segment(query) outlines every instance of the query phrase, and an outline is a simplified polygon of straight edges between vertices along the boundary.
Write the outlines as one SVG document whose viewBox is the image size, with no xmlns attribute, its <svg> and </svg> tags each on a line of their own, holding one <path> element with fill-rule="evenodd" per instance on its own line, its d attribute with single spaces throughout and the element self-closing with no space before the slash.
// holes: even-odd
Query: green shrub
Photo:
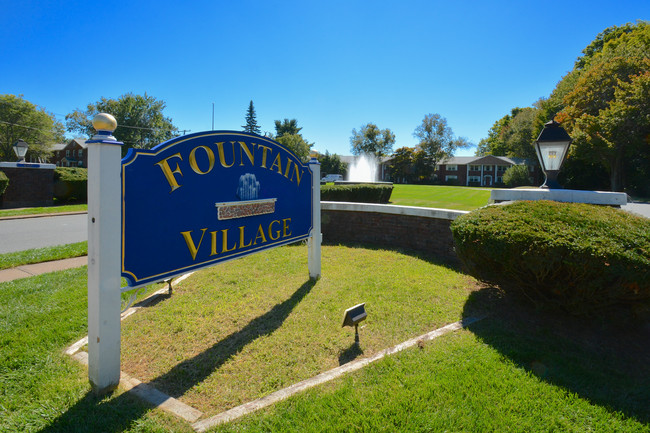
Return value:
<svg viewBox="0 0 650 433">
<path fill-rule="evenodd" d="M 321 201 L 328 201 L 361 202 L 364 203 L 388 203 L 393 189 L 393 184 L 380 185 L 362 184 L 349 184 L 345 185 L 321 185 Z"/>
<path fill-rule="evenodd" d="M 0 171 L 0 196 L 4 193 L 9 184 L 9 179 L 3 171 Z"/>
<path fill-rule="evenodd" d="M 57 167 L 54 172 L 54 183 L 53 187 L 55 199 L 63 201 L 80 201 L 85 202 L 87 199 L 87 168 L 71 167 Z"/>
<path fill-rule="evenodd" d="M 504 173 L 502 178 L 505 185 L 510 188 L 529 185 L 531 184 L 530 179 L 530 175 L 528 167 L 524 165 L 513 165 L 507 169 Z"/>
<path fill-rule="evenodd" d="M 451 227 L 458 255 L 472 275 L 478 279 L 497 286 L 506 291 L 521 292 L 534 301 L 556 304 L 575 314 L 590 314 L 611 305 L 650 299 L 650 220 L 613 208 L 582 204 L 537 201 L 533 202 L 517 202 L 509 205 L 485 207 L 455 219 Z"/>
</svg>

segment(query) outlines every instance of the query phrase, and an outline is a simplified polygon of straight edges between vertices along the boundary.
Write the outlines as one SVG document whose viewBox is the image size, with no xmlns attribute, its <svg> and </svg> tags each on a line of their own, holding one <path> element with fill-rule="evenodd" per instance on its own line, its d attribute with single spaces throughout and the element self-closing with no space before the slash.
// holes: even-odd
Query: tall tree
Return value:
<svg viewBox="0 0 650 433">
<path fill-rule="evenodd" d="M 313 143 L 309 143 L 299 134 L 285 134 L 280 137 L 276 137 L 276 141 L 280 143 L 284 146 L 290 150 L 304 162 L 309 161 L 310 149 Z"/>
<path fill-rule="evenodd" d="M 443 159 L 452 157 L 457 149 L 470 146 L 470 143 L 463 137 L 455 138 L 451 128 L 447 124 L 446 119 L 438 114 L 427 114 L 420 125 L 415 130 L 413 135 L 420 140 L 418 146 L 425 154 L 426 163 L 433 168 Z"/>
<path fill-rule="evenodd" d="M 113 134 L 117 140 L 124 143 L 123 154 L 131 147 L 149 149 L 160 143 L 177 135 L 178 128 L 173 125 L 171 118 L 165 116 L 163 112 L 166 106 L 165 102 L 149 95 L 136 95 L 132 93 L 127 93 L 116 99 L 102 97 L 98 102 L 88 104 L 85 110 L 76 110 L 66 116 L 66 124 L 68 132 L 76 132 L 91 137 L 96 133 L 91 123 L 96 114 L 104 112 L 112 115 L 116 118 L 118 126 Z"/>
<path fill-rule="evenodd" d="M 309 161 L 310 150 L 314 143 L 311 143 L 304 139 L 304 138 L 300 132 L 302 128 L 298 126 L 296 119 L 290 119 L 285 118 L 283 121 L 275 120 L 275 125 L 276 133 L 275 140 L 279 142 L 292 151 L 304 162 Z"/>
<path fill-rule="evenodd" d="M 322 154 L 318 156 L 318 160 L 321 165 L 321 175 L 332 174 L 341 174 L 345 176 L 348 168 L 346 163 L 342 162 L 341 158 L 336 154 L 330 154 L 327 150 L 324 155 Z"/>
<path fill-rule="evenodd" d="M 390 169 L 391 177 L 394 182 L 410 183 L 413 179 L 413 174 L 414 170 L 413 165 L 414 149 L 407 147 L 401 147 L 393 152 Z"/>
<path fill-rule="evenodd" d="M 46 159 L 50 153 L 51 146 L 56 143 L 64 142 L 64 126 L 51 114 L 24 99 L 22 95 L 0 94 L 0 161 L 16 161 L 17 157 L 13 150 L 13 144 L 21 139 L 27 143 L 29 147 L 27 160 L 30 157 Z"/>
<path fill-rule="evenodd" d="M 289 119 L 285 118 L 283 121 L 275 120 L 276 138 L 282 137 L 284 135 L 294 135 L 299 134 L 302 128 L 297 126 L 297 119 Z"/>
<path fill-rule="evenodd" d="M 367 154 L 376 156 L 378 159 L 391 153 L 393 144 L 395 143 L 395 134 L 389 129 L 380 130 L 374 123 L 369 123 L 361 127 L 359 131 L 352 129 L 352 135 L 350 139 L 351 147 L 351 152 L 355 155 Z"/>
<path fill-rule="evenodd" d="M 647 103 L 641 98 L 633 95 L 644 95 L 645 75 L 650 72 L 650 23 L 639 22 L 635 25 L 626 25 L 623 29 L 611 28 L 606 30 L 608 37 L 603 40 L 602 47 L 585 62 L 581 63 L 583 69 L 574 69 L 573 73 L 577 76 L 571 83 L 571 87 L 562 98 L 562 109 L 557 116 L 574 140 L 568 165 L 579 163 L 584 166 L 602 167 L 609 175 L 610 189 L 617 191 L 644 188 L 648 180 L 632 174 L 648 171 L 648 161 L 638 156 L 648 154 L 647 130 L 643 129 L 643 119 L 650 115 Z"/>
<path fill-rule="evenodd" d="M 510 114 L 503 117 L 497 120 L 488 132 L 488 137 L 481 140 L 478 145 L 477 156 L 491 155 L 526 158 L 536 162 L 536 157 L 533 145 L 533 142 L 538 132 L 535 128 L 536 121 L 538 114 L 538 109 L 530 107 L 521 108 L 517 107 L 512 109 Z"/>
<path fill-rule="evenodd" d="M 246 116 L 245 121 L 246 119 L 246 124 L 242 127 L 245 132 L 257 134 L 261 134 L 261 128 L 257 125 L 256 114 L 254 107 L 253 101 L 251 100 L 248 107 Z"/>
</svg>

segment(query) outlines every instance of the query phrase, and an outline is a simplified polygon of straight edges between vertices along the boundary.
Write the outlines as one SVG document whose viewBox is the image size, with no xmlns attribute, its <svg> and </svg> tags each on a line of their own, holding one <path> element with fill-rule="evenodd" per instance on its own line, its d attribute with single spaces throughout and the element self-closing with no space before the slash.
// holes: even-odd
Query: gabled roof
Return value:
<svg viewBox="0 0 650 433">
<path fill-rule="evenodd" d="M 439 164 L 452 165 L 502 165 L 506 164 L 517 165 L 525 164 L 528 162 L 523 158 L 513 158 L 502 156 L 486 155 L 488 156 L 477 156 L 455 157 L 440 161 Z"/>
<path fill-rule="evenodd" d="M 73 138 L 67 145 L 76 144 L 78 145 L 84 149 L 87 148 L 86 139 L 80 138 Z"/>
</svg>

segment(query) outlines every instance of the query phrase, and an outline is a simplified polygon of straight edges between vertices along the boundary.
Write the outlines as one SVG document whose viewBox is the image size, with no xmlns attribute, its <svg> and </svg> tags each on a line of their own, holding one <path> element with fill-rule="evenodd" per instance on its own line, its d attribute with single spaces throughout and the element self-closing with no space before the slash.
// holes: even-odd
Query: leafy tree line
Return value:
<svg viewBox="0 0 650 433">
<path fill-rule="evenodd" d="M 96 114 L 103 112 L 112 114 L 116 119 L 118 126 L 113 133 L 117 140 L 124 143 L 123 155 L 131 148 L 150 148 L 162 142 L 179 135 L 179 130 L 173 123 L 172 119 L 163 113 L 167 105 L 164 101 L 147 94 L 141 95 L 128 93 L 116 99 L 103 97 L 98 101 L 88 104 L 85 109 L 77 109 L 65 116 L 65 124 L 56 120 L 54 115 L 24 99 L 21 95 L 0 95 L 0 160 L 13 161 L 17 159 L 13 151 L 13 144 L 20 138 L 29 144 L 28 157 L 47 159 L 51 154 L 52 145 L 66 141 L 65 131 L 88 138 L 96 134 L 91 122 Z M 302 138 L 296 119 L 285 119 L 282 121 L 276 120 L 276 134 L 266 134 L 292 150 L 305 161 L 309 159 L 310 148 L 314 145 Z M 250 102 L 246 115 L 246 124 L 242 127 L 244 131 L 259 134 L 261 130 L 257 123 L 253 101 Z"/>
<path fill-rule="evenodd" d="M 453 157 L 456 150 L 471 146 L 467 139 L 462 137 L 456 137 L 444 117 L 436 113 L 425 115 L 421 123 L 415 129 L 412 135 L 420 141 L 414 148 L 402 147 L 392 152 L 392 147 L 395 142 L 395 134 L 389 129 L 382 130 L 373 123 L 369 123 L 361 127 L 359 131 L 353 129 L 350 140 L 353 155 L 369 154 L 379 158 L 392 154 L 391 171 L 392 178 L 396 181 L 409 182 L 426 182 L 432 179 L 436 165 L 446 158 Z"/>
<path fill-rule="evenodd" d="M 582 52 L 571 71 L 560 80 L 550 95 L 535 102 L 532 107 L 513 108 L 510 113 L 495 122 L 485 138 L 479 143 L 477 155 L 501 155 L 527 158 L 536 162 L 533 143 L 545 123 L 553 117 L 560 122 L 574 140 L 568 158 L 560 174 L 565 187 L 580 189 L 610 189 L 614 191 L 626 191 L 646 196 L 650 194 L 650 24 L 645 20 L 637 23 L 609 27 L 599 34 Z"/>
<path fill-rule="evenodd" d="M 27 159 L 31 157 L 45 159 L 49 156 L 51 144 L 64 140 L 65 127 L 62 123 L 57 121 L 54 115 L 24 99 L 22 95 L 14 95 L 6 94 L 0 96 L 0 161 L 16 161 L 17 157 L 13 150 L 13 144 L 21 139 L 28 143 L 29 147 Z"/>
</svg>

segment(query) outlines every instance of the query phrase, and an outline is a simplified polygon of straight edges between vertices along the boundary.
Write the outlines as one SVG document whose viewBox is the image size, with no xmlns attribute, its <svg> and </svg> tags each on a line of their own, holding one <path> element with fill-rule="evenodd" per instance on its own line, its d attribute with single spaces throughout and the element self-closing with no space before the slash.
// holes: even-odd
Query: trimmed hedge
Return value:
<svg viewBox="0 0 650 433">
<path fill-rule="evenodd" d="M 71 167 L 57 167 L 54 171 L 54 183 L 53 187 L 55 199 L 63 201 L 87 201 L 87 168 Z"/>
<path fill-rule="evenodd" d="M 5 191 L 9 184 L 9 179 L 3 171 L 0 171 L 0 197 Z"/>
<path fill-rule="evenodd" d="M 357 202 L 366 203 L 388 203 L 393 189 L 393 185 L 383 184 L 379 185 L 365 184 L 349 184 L 345 185 L 321 185 L 321 201 L 328 201 Z"/>
<path fill-rule="evenodd" d="M 650 299 L 650 220 L 613 208 L 582 204 L 535 201 L 483 208 L 457 218 L 451 225 L 457 254 L 474 277 L 509 292 L 521 292 L 534 301 L 559 305 L 574 314 L 592 314 L 613 305 Z"/>
</svg>

